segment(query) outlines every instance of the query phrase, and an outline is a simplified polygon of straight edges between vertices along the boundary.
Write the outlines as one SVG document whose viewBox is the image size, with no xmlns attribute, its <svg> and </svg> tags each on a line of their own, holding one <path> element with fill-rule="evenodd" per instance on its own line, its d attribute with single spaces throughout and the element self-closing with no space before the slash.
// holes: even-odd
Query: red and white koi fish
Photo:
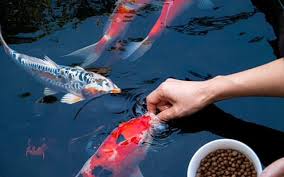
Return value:
<svg viewBox="0 0 284 177">
<path fill-rule="evenodd" d="M 150 2 L 152 0 L 119 0 L 115 9 L 109 20 L 109 22 L 104 33 L 103 37 L 96 43 L 83 48 L 73 52 L 65 56 L 78 56 L 86 58 L 84 62 L 84 63 L 80 66 L 85 67 L 95 62 L 101 55 L 106 48 L 107 47 L 115 40 L 123 34 L 126 30 L 131 21 L 134 19 L 138 11 L 139 10 Z"/>
<path fill-rule="evenodd" d="M 155 41 L 160 36 L 167 26 L 171 24 L 174 19 L 186 9 L 189 5 L 193 3 L 193 0 L 165 0 L 161 13 L 158 19 L 153 27 L 144 40 L 140 42 L 133 42 L 127 47 L 126 51 L 123 55 L 123 59 L 129 58 L 130 56 L 130 60 L 135 60 L 139 58 L 145 54 L 151 47 L 152 45 Z M 197 2 L 198 7 L 202 9 L 211 9 L 215 6 L 214 5 L 211 1 L 212 0 L 196 0 Z"/>
<path fill-rule="evenodd" d="M 132 119 L 126 122 L 119 125 L 105 140 L 98 149 L 96 153 L 92 156 L 89 159 L 77 175 L 77 176 L 90 177 L 102 177 L 106 176 L 119 177 L 143 177 L 143 176 L 139 168 L 139 164 L 145 157 L 153 137 L 152 134 L 155 129 L 161 130 L 164 128 L 163 124 L 159 123 L 156 117 L 149 115 L 145 115 L 140 117 Z"/>
<path fill-rule="evenodd" d="M 90 99 L 104 94 L 111 93 L 120 93 L 121 91 L 111 80 L 101 75 L 97 74 L 93 72 L 89 72 L 80 67 L 73 67 L 58 65 L 49 58 L 47 56 L 42 59 L 33 57 L 23 54 L 17 52 L 9 47 L 4 40 L 1 31 L 1 26 L 0 28 L 0 40 L 3 45 L 5 51 L 10 57 L 14 62 L 23 68 L 29 73 L 42 83 L 48 87 L 44 91 L 44 95 L 52 95 L 61 92 L 66 93 L 61 100 L 62 103 L 72 104 L 86 99 Z"/>
</svg>

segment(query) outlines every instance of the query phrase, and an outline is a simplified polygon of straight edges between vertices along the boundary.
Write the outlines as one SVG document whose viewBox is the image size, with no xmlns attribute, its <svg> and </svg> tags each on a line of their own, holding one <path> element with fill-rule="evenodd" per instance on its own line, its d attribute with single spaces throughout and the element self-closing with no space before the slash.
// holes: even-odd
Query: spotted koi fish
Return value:
<svg viewBox="0 0 284 177">
<path fill-rule="evenodd" d="M 126 122 L 120 124 L 105 140 L 98 149 L 96 153 L 92 156 L 89 159 L 84 165 L 76 177 L 82 176 L 85 177 L 103 177 L 107 176 L 118 177 L 143 177 L 142 173 L 139 168 L 139 164 L 145 157 L 148 149 L 153 138 L 153 132 L 158 128 L 160 132 L 166 127 L 159 123 L 156 117 L 151 115 L 144 115 L 138 118 L 134 118 Z"/>
<path fill-rule="evenodd" d="M 73 67 L 58 65 L 46 56 L 42 59 L 34 57 L 19 53 L 9 47 L 4 40 L 0 28 L 0 39 L 5 51 L 12 59 L 15 63 L 19 65 L 23 68 L 29 73 L 42 83 L 48 87 L 44 91 L 44 95 L 52 95 L 58 92 L 68 93 L 62 97 L 61 102 L 64 103 L 71 104 L 76 103 L 83 100 L 93 98 L 99 96 L 103 94 L 112 93 L 120 93 L 121 91 L 111 80 L 101 75 L 91 72 L 89 72 L 80 67 Z"/>
<path fill-rule="evenodd" d="M 124 32 L 126 32 L 128 25 L 132 22 L 136 15 L 138 11 L 139 10 L 150 2 L 152 0 L 118 0 L 116 7 L 114 11 L 109 20 L 109 22 L 106 26 L 104 34 L 102 38 L 96 43 L 83 48 L 73 52 L 65 56 L 79 56 L 85 58 L 85 60 L 81 66 L 85 67 L 95 62 L 101 55 L 106 48 L 107 47 L 114 41 L 120 37 L 121 37 Z"/>
</svg>

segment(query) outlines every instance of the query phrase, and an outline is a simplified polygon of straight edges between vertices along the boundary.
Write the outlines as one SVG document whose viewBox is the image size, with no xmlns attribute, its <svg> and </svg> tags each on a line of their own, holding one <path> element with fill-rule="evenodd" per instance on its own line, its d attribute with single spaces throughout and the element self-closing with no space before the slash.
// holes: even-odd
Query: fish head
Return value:
<svg viewBox="0 0 284 177">
<path fill-rule="evenodd" d="M 105 78 L 96 78 L 98 79 L 93 79 L 91 83 L 87 84 L 82 90 L 82 94 L 86 97 L 91 97 L 103 94 L 110 93 L 116 94 L 121 93 L 121 89 L 116 85 L 109 79 Z"/>
<path fill-rule="evenodd" d="M 134 143 L 140 144 L 146 141 L 151 141 L 151 137 L 162 134 L 168 130 L 169 128 L 168 124 L 161 122 L 157 116 L 151 113 L 148 113 L 144 115 L 137 118 L 132 119 L 124 123 L 120 124 L 116 131 L 113 132 L 113 137 L 115 137 L 117 142 L 122 136 L 125 137 L 121 139 L 125 139 L 128 143 L 132 141 Z M 149 138 L 150 135 L 150 139 Z"/>
<path fill-rule="evenodd" d="M 116 142 L 120 142 L 121 145 L 125 145 L 132 144 L 140 145 L 144 141 L 146 136 L 148 135 L 152 128 L 151 121 L 151 117 L 146 115 L 143 115 L 143 116 L 133 119 L 130 120 L 124 123 L 120 124 L 116 131 L 114 131 L 112 135 L 116 140 Z"/>
</svg>

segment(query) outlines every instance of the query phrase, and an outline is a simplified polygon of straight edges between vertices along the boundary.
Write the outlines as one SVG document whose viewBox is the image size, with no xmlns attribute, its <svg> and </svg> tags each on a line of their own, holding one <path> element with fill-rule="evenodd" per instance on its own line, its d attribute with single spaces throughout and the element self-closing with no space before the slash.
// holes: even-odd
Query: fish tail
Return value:
<svg viewBox="0 0 284 177">
<path fill-rule="evenodd" d="M 102 38 L 99 42 L 96 43 L 85 47 L 75 51 L 69 54 L 65 55 L 66 56 L 76 56 L 80 57 L 85 58 L 84 62 L 80 65 L 83 67 L 85 67 L 93 63 L 98 60 L 101 55 L 103 52 L 106 46 L 107 40 L 104 39 L 106 38 Z"/>
<path fill-rule="evenodd" d="M 141 57 L 152 47 L 153 41 L 146 37 L 143 41 L 139 42 L 131 42 L 127 47 L 126 45 L 126 49 L 122 56 L 123 59 L 127 59 L 131 61 L 134 61 Z"/>
<path fill-rule="evenodd" d="M 2 35 L 1 24 L 0 26 L 0 40 L 2 45 L 3 45 L 5 52 L 9 55 L 11 55 L 13 50 L 8 46 L 4 39 Z"/>
</svg>

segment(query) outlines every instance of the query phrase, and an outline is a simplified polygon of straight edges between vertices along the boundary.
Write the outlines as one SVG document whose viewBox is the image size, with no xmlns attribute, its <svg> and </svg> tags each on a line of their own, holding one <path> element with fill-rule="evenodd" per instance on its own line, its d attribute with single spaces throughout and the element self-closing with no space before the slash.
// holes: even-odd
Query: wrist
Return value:
<svg viewBox="0 0 284 177">
<path fill-rule="evenodd" d="M 214 102 L 220 101 L 226 99 L 234 97 L 234 91 L 236 87 L 237 89 L 237 83 L 236 83 L 227 76 L 217 76 L 207 81 L 209 96 L 209 102 L 213 103 Z"/>
</svg>

